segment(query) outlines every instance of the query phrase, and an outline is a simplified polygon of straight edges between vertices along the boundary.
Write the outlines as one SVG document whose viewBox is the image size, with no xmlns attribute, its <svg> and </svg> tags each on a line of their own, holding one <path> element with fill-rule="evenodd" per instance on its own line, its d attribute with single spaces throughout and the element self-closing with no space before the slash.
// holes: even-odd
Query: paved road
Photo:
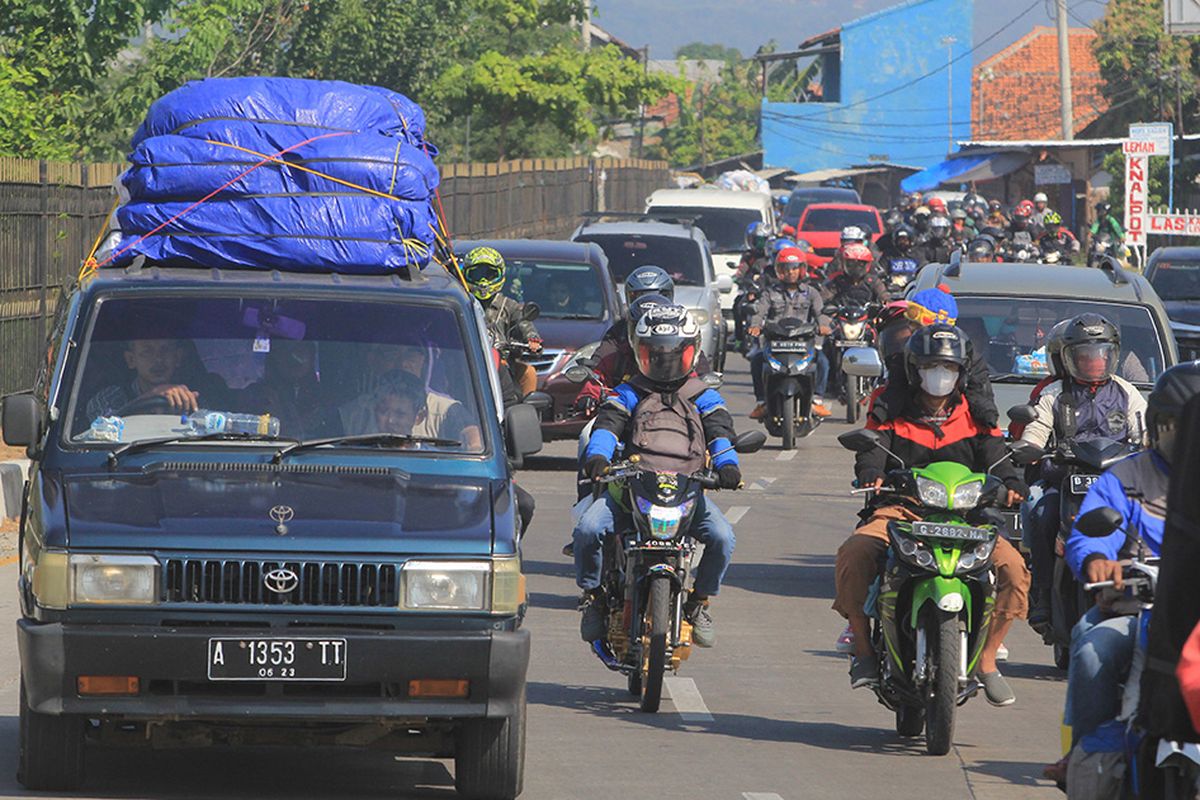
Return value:
<svg viewBox="0 0 1200 800">
<path fill-rule="evenodd" d="M 1064 679 L 1050 664 L 1048 650 L 1020 623 L 1008 642 L 1013 658 L 1005 669 L 1019 698 L 1015 706 L 996 710 L 977 697 L 960 710 L 955 749 L 943 758 L 925 756 L 919 744 L 896 737 L 891 716 L 866 690 L 849 691 L 846 660 L 832 651 L 842 621 L 831 611 L 833 554 L 851 526 L 858 503 L 846 495 L 851 458 L 833 440 L 847 425 L 828 422 L 789 459 L 773 445 L 743 461 L 749 489 L 716 495 L 717 504 L 737 520 L 738 547 L 724 590 L 713 606 L 720 641 L 712 651 L 696 651 L 670 685 L 673 697 L 656 716 L 637 712 L 620 676 L 605 670 L 579 640 L 572 567 L 558 552 L 568 535 L 574 444 L 554 443 L 520 479 L 538 498 L 538 512 L 525 547 L 532 605 L 528 620 L 534 641 L 529 683 L 529 721 L 526 800 L 609 800 L 615 797 L 703 800 L 797 800 L 801 798 L 881 796 L 943 800 L 1058 797 L 1058 791 L 1040 777 L 1041 764 L 1056 758 Z M 384 753 L 202 750 L 190 752 L 103 751 L 91 760 L 91 781 L 83 797 L 155 798 L 454 797 L 449 762 L 393 759 Z M 17 730 L 17 663 L 12 645 L 0 649 L 0 788 L 0 798 L 21 795 L 13 777 Z M 742 423 L 752 404 L 745 362 L 731 357 L 725 394 Z M 0 613 L 10 632 L 17 609 L 10 589 L 0 595 Z M 13 586 L 15 565 L 0 566 L 0 587 Z"/>
</svg>

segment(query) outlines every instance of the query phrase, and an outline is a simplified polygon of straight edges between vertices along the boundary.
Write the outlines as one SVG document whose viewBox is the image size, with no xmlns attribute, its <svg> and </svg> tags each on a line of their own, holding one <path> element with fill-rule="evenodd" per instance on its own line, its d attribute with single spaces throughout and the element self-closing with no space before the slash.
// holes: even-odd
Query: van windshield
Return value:
<svg viewBox="0 0 1200 800">
<path fill-rule="evenodd" d="M 739 252 L 745 249 L 747 228 L 753 223 L 763 221 L 762 213 L 756 209 L 734 208 L 723 208 L 699 206 L 656 206 L 649 207 L 647 214 L 657 219 L 694 218 L 694 224 L 702 230 L 709 241 L 711 250 L 715 252 Z"/>
<path fill-rule="evenodd" d="M 272 298 L 261 295 L 205 295 L 110 297 L 100 300 L 85 338 L 68 411 L 67 440 L 76 443 L 124 443 L 168 437 L 188 438 L 217 433 L 307 440 L 323 438 L 393 434 L 412 438 L 396 446 L 466 452 L 483 452 L 479 388 L 487 378 L 475 374 L 457 313 L 443 305 L 320 298 Z"/>
</svg>

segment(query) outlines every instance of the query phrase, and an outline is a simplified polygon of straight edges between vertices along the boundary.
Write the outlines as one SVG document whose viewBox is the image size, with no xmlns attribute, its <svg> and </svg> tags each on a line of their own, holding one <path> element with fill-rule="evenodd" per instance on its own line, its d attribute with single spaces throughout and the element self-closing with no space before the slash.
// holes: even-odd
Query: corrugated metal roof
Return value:
<svg viewBox="0 0 1200 800">
<path fill-rule="evenodd" d="M 1064 140 L 1060 139 L 1044 140 L 971 140 L 955 142 L 961 148 L 998 148 L 1021 147 L 1055 148 L 1089 146 L 1120 146 L 1127 139 L 1123 138 L 1098 138 L 1096 139 L 1082 139 Z M 1200 134 L 1187 134 L 1175 138 L 1189 141 L 1200 140 Z"/>
</svg>

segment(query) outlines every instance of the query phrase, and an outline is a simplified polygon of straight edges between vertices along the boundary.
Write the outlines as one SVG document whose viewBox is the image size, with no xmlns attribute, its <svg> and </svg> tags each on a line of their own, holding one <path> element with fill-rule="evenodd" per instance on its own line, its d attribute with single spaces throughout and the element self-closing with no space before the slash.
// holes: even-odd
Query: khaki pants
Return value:
<svg viewBox="0 0 1200 800">
<path fill-rule="evenodd" d="M 888 545 L 887 524 L 893 520 L 915 520 L 920 517 L 900 506 L 884 506 L 875 510 L 873 516 L 859 527 L 840 547 L 837 554 L 835 568 L 836 598 L 832 608 L 847 619 L 851 614 L 861 616 L 868 591 L 881 569 Z M 996 603 L 992 615 L 998 620 L 1023 618 L 1027 615 L 1030 574 L 1019 552 L 1005 538 L 999 537 L 993 555 L 993 563 L 996 573 Z"/>
</svg>

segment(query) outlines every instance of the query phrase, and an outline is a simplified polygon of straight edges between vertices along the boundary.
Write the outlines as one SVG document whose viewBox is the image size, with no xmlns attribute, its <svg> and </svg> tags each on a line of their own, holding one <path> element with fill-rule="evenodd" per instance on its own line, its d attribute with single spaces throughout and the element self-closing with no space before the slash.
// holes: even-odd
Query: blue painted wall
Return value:
<svg viewBox="0 0 1200 800">
<path fill-rule="evenodd" d="M 948 154 L 947 142 L 970 139 L 973 0 L 913 0 L 845 24 L 841 32 L 840 103 L 763 103 L 762 136 L 765 166 L 786 167 L 800 172 L 880 161 L 923 167 L 940 162 Z M 958 41 L 948 47 L 954 60 L 948 77 L 946 66 L 948 48 L 939 41 L 949 35 Z M 953 122 L 953 136 L 948 138 L 948 121 Z M 948 103 L 952 104 L 952 119 L 948 119 Z"/>
</svg>

